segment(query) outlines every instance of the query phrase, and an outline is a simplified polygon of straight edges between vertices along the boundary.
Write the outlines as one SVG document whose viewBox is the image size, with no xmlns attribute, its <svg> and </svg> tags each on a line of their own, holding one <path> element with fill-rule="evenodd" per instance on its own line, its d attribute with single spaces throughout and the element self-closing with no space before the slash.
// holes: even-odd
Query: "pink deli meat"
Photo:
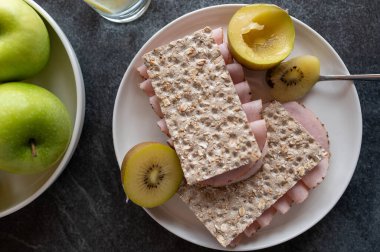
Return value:
<svg viewBox="0 0 380 252">
<path fill-rule="evenodd" d="M 256 100 L 248 103 L 242 104 L 242 107 L 246 114 L 249 122 L 251 122 L 262 119 L 261 118 L 261 114 L 260 114 L 263 107 L 262 105 L 262 101 L 260 100 Z"/>
<path fill-rule="evenodd" d="M 282 214 L 284 214 L 289 211 L 289 210 L 291 207 L 291 201 L 286 194 L 278 200 L 273 206 L 276 210 Z"/>
<path fill-rule="evenodd" d="M 219 49 L 221 53 L 226 64 L 229 64 L 233 62 L 233 59 L 228 47 L 228 44 L 227 43 L 223 43 L 219 45 Z"/>
<path fill-rule="evenodd" d="M 216 44 L 218 44 L 218 45 L 223 43 L 223 28 L 220 27 L 212 30 L 212 35 L 214 39 Z"/>
<path fill-rule="evenodd" d="M 303 202 L 307 198 L 309 194 L 308 190 L 318 185 L 323 179 L 326 174 L 328 166 L 328 158 L 325 158 L 314 168 L 307 174 L 291 189 L 273 205 L 270 209 L 272 208 L 283 214 L 289 211 L 292 201 L 298 204 Z M 329 144 L 327 132 L 323 125 L 313 113 L 302 105 L 296 102 L 291 102 L 283 104 L 284 108 L 289 112 L 291 116 L 302 124 L 305 128 L 321 145 L 324 149 L 329 150 Z M 270 211 L 266 211 L 243 232 L 249 237 L 260 228 L 267 226 L 272 219 L 276 211 Z"/>
<path fill-rule="evenodd" d="M 327 132 L 325 128 L 318 118 L 314 114 L 314 113 L 303 106 L 296 102 L 289 102 L 282 105 L 290 113 L 292 117 L 301 123 L 305 128 L 321 145 L 325 150 L 329 151 L 329 143 L 328 136 Z M 311 189 L 316 187 L 320 183 L 322 182 L 327 173 L 328 168 L 329 164 L 329 159 L 325 158 L 312 170 L 304 176 L 302 180 L 307 187 Z"/>
<path fill-rule="evenodd" d="M 226 67 L 231 76 L 233 83 L 239 83 L 245 80 L 245 76 L 243 68 L 239 63 L 234 63 L 226 65 Z"/>
<path fill-rule="evenodd" d="M 243 81 L 235 85 L 235 87 L 237 94 L 238 95 L 240 100 L 242 104 L 247 103 L 251 101 L 251 92 L 250 87 L 247 81 Z"/>
<path fill-rule="evenodd" d="M 308 188 L 304 185 L 302 181 L 298 181 L 296 185 L 285 194 L 290 198 L 296 203 L 298 204 L 303 202 L 308 196 L 309 193 L 308 192 L 309 188 Z"/>
<path fill-rule="evenodd" d="M 264 119 L 260 119 L 262 120 L 257 120 L 250 122 L 250 126 L 251 130 L 254 134 L 257 142 L 261 151 L 263 150 L 266 141 L 267 135 L 267 131 L 266 124 Z"/>
</svg>

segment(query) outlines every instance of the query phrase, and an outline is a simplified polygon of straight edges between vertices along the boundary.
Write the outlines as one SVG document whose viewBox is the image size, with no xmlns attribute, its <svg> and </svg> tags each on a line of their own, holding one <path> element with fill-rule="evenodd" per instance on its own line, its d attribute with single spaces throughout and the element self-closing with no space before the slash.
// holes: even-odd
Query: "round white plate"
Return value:
<svg viewBox="0 0 380 252">
<path fill-rule="evenodd" d="M 286 215 L 277 214 L 270 226 L 259 231 L 254 237 L 244 240 L 239 246 L 231 250 L 239 250 L 243 251 L 259 249 L 279 244 L 295 237 L 313 226 L 331 210 L 345 190 L 354 172 L 360 151 L 362 132 L 362 121 L 360 105 L 356 90 L 352 82 L 348 81 L 318 83 L 302 102 L 309 108 L 324 122 L 328 130 L 331 144 L 331 162 L 327 177 L 317 189 L 311 191 L 309 198 L 303 204 L 294 206 Z M 118 91 L 113 114 L 113 130 L 114 146 L 117 158 L 120 166 L 125 153 L 134 145 L 144 141 L 160 141 L 165 143 L 166 138 L 155 124 L 158 118 L 151 109 L 147 96 L 137 86 L 142 80 L 137 72 L 136 67 L 142 64 L 142 55 L 154 48 L 191 33 L 206 26 L 214 28 L 222 26 L 226 30 L 230 17 L 243 5 L 219 5 L 192 12 L 177 19 L 160 30 L 144 45 L 134 58 L 125 74 Z M 145 209 L 148 214 L 160 224 L 168 230 L 182 238 L 199 245 L 215 249 L 225 249 L 219 244 L 181 200 L 176 196 L 162 206 L 152 209 Z M 290 57 L 305 54 L 317 55 L 321 62 L 321 74 L 348 74 L 347 68 L 332 47 L 317 33 L 299 20 L 293 18 L 296 31 L 295 47 Z"/>
<path fill-rule="evenodd" d="M 85 111 L 85 94 L 82 73 L 74 51 L 64 33 L 50 15 L 32 0 L 24 0 L 36 10 L 43 19 L 49 32 L 51 47 L 51 52 L 50 59 L 46 67 L 34 77 L 24 80 L 27 82 L 39 85 L 49 90 L 59 97 L 67 108 L 71 117 L 72 125 L 72 135 L 70 143 L 65 154 L 59 163 L 54 167 L 41 173 L 30 175 L 22 175 L 12 174 L 0 171 L 0 218 L 18 210 L 30 203 L 45 191 L 58 177 L 67 165 L 73 154 L 79 140 L 81 134 Z"/>
</svg>

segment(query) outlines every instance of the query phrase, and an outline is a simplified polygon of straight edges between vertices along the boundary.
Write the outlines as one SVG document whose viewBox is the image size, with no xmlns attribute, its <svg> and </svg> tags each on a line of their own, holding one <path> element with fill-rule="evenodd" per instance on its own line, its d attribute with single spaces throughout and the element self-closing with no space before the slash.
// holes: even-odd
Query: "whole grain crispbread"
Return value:
<svg viewBox="0 0 380 252">
<path fill-rule="evenodd" d="M 188 184 L 194 184 L 250 163 L 256 162 L 261 155 L 258 145 L 250 129 L 246 115 L 242 109 L 240 101 L 230 76 L 227 70 L 222 56 L 212 36 L 211 28 L 207 27 L 190 35 L 155 49 L 143 55 L 144 63 L 148 70 L 148 74 L 155 92 L 160 101 L 160 105 L 177 153 L 181 162 L 181 166 Z"/>
<path fill-rule="evenodd" d="M 265 108 L 262 114 L 267 126 L 267 137 L 268 149 L 267 153 L 263 158 L 263 166 L 255 175 L 244 181 L 220 188 L 206 187 L 201 188 L 196 186 L 182 185 L 178 192 L 181 198 L 190 208 L 211 233 L 223 246 L 227 246 L 265 211 L 297 183 L 304 175 L 318 164 L 328 154 L 308 133 L 298 122 L 291 118 L 288 112 L 278 102 L 274 102 Z"/>
</svg>

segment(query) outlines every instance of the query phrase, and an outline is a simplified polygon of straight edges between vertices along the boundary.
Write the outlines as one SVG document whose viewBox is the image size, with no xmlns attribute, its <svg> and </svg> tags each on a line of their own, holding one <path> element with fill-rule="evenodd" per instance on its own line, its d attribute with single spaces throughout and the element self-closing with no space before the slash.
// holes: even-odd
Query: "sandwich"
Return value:
<svg viewBox="0 0 380 252">
<path fill-rule="evenodd" d="M 274 101 L 263 110 L 263 116 L 267 124 L 267 149 L 262 161 L 263 165 L 255 175 L 243 181 L 223 187 L 200 187 L 188 185 L 181 186 L 179 192 L 180 198 L 184 201 L 222 246 L 228 246 L 253 224 L 257 220 L 290 190 L 328 154 L 304 128 L 300 123 L 293 119 L 280 103 Z"/>
<path fill-rule="evenodd" d="M 155 49 L 143 56 L 148 75 L 157 98 L 175 149 L 180 160 L 186 181 L 190 185 L 198 183 L 238 168 L 255 164 L 261 155 L 256 139 L 251 133 L 247 117 L 242 108 L 241 102 L 236 92 L 232 79 L 227 70 L 222 56 L 212 36 L 212 29 L 207 27 L 190 35 Z"/>
<path fill-rule="evenodd" d="M 168 142 L 175 150 L 180 160 L 185 178 L 178 191 L 179 196 L 222 246 L 235 246 L 244 236 L 250 236 L 259 229 L 268 225 L 276 212 L 287 213 L 292 202 L 300 203 L 307 198 L 309 190 L 318 185 L 326 174 L 329 156 L 327 132 L 318 119 L 308 110 L 296 102 L 284 104 L 274 101 L 263 106 L 261 100 L 250 101 L 251 94 L 241 66 L 232 60 L 218 32 L 207 27 L 192 34 L 146 53 L 143 58 L 144 66 L 139 67 L 138 71 L 146 80 L 139 85 L 147 94 L 154 110 L 161 119 L 157 122 L 161 130 L 170 137 Z"/>
</svg>

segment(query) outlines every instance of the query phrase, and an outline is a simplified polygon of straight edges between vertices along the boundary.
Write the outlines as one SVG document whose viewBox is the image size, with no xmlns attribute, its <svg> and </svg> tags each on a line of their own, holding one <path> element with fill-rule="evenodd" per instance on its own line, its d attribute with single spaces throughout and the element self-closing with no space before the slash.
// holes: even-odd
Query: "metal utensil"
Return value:
<svg viewBox="0 0 380 252">
<path fill-rule="evenodd" d="M 380 74 L 356 74 L 352 75 L 320 75 L 319 80 L 320 81 L 339 80 L 366 80 L 371 81 L 376 80 L 380 80 Z"/>
</svg>

